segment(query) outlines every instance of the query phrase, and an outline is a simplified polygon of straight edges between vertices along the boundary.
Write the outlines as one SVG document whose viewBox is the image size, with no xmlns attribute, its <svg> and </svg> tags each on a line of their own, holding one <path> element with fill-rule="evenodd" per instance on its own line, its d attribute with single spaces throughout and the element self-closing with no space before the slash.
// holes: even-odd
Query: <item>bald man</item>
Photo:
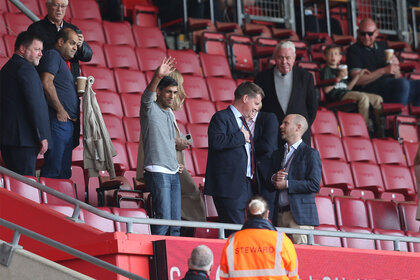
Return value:
<svg viewBox="0 0 420 280">
<path fill-rule="evenodd" d="M 273 221 L 277 226 L 304 229 L 311 229 L 319 225 L 319 221 L 315 201 L 315 193 L 319 192 L 322 167 L 318 151 L 305 144 L 302 140 L 302 136 L 308 128 L 308 124 L 306 120 L 302 115 L 296 114 L 289 114 L 284 119 L 280 127 L 281 138 L 286 142 L 285 145 L 273 153 L 271 167 L 271 178 L 267 178 L 271 183 L 272 191 L 271 195 L 275 195 Z M 307 236 L 303 235 L 293 234 L 293 240 L 295 244 L 307 244 Z"/>
<path fill-rule="evenodd" d="M 410 103 L 416 106 L 420 106 L 420 80 L 408 80 L 402 77 L 397 57 L 394 55 L 389 63 L 386 62 L 385 55 L 385 51 L 388 47 L 386 42 L 376 40 L 379 33 L 379 31 L 374 21 L 368 17 L 360 22 L 358 30 L 358 41 L 347 49 L 347 61 L 350 75 L 352 78 L 359 74 L 364 68 L 370 71 L 362 75 L 356 84 L 356 90 L 378 94 L 382 96 L 385 103 L 400 103 L 405 105 Z"/>
</svg>

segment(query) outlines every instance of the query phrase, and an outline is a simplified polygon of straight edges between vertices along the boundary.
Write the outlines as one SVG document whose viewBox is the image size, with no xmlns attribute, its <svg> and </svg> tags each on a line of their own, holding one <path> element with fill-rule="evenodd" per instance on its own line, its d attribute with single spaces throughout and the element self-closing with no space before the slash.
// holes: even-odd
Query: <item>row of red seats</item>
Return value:
<svg viewBox="0 0 420 280">
<path fill-rule="evenodd" d="M 320 222 L 320 226 L 315 228 L 322 230 L 338 231 L 358 233 L 367 233 L 384 234 L 402 236 L 411 236 L 420 237 L 420 222 L 415 219 L 417 208 L 417 204 L 413 203 L 403 202 L 396 204 L 394 202 L 368 199 L 365 201 L 361 199 L 335 196 L 333 200 L 327 196 L 316 196 L 315 200 L 317 206 Z M 393 241 L 386 241 L 349 238 L 327 237 L 319 236 L 315 238 L 315 242 L 322 245 L 353 248 L 388 250 L 394 250 Z M 420 244 L 416 243 L 409 243 L 401 242 L 400 245 L 402 251 L 420 252 Z"/>
</svg>

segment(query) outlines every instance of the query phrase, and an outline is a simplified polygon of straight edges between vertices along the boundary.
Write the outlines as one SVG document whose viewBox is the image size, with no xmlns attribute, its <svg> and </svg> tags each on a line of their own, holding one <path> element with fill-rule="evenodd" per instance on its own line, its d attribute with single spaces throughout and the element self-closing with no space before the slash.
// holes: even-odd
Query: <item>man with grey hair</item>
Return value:
<svg viewBox="0 0 420 280">
<path fill-rule="evenodd" d="M 213 254 L 211 249 L 205 245 L 200 245 L 195 247 L 192 252 L 190 257 L 188 260 L 188 266 L 189 270 L 187 272 L 183 280 L 201 280 L 210 279 L 209 277 L 211 270 L 213 266 Z"/>
<path fill-rule="evenodd" d="M 276 47 L 273 56 L 276 63 L 275 67 L 269 69 L 258 73 L 255 79 L 255 83 L 259 85 L 263 90 L 266 96 L 263 104 L 262 111 L 275 113 L 278 119 L 281 124 L 286 114 L 299 114 L 305 117 L 308 121 L 310 126 L 313 122 L 315 118 L 318 105 L 317 97 L 315 92 L 313 76 L 305 70 L 294 65 L 296 58 L 296 53 L 294 44 L 289 41 L 282 41 Z M 310 146 L 310 134 L 308 130 L 303 137 L 303 141 Z M 279 146 L 285 144 L 279 136 Z"/>
<path fill-rule="evenodd" d="M 312 148 L 302 141 L 302 136 L 308 128 L 308 124 L 306 120 L 302 115 L 296 114 L 289 114 L 284 119 L 280 127 L 280 132 L 282 139 L 286 142 L 282 148 L 273 153 L 271 167 L 271 177 L 266 181 L 271 181 L 272 195 L 276 197 L 275 202 L 273 221 L 277 226 L 304 229 L 311 229 L 319 225 L 319 221 L 315 201 L 315 193 L 319 192 L 322 166 L 318 151 Z M 307 244 L 307 235 L 293 234 L 293 240 L 295 244 Z"/>
</svg>

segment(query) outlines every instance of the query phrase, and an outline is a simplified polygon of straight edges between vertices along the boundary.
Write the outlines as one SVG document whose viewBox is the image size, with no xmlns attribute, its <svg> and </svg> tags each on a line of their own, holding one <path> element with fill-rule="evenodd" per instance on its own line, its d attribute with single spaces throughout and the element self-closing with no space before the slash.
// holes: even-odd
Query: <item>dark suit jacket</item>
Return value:
<svg viewBox="0 0 420 280">
<path fill-rule="evenodd" d="M 240 130 L 234 115 L 229 106 L 227 109 L 216 112 L 211 119 L 208 129 L 208 140 L 209 144 L 204 193 L 208 195 L 228 198 L 232 198 L 236 197 L 238 192 L 245 190 L 246 184 L 247 156 L 244 144 L 246 143 L 244 135 Z"/>
<path fill-rule="evenodd" d="M 272 153 L 278 149 L 278 140 L 279 124 L 276 117 L 274 113 L 264 112 L 259 112 L 256 120 L 253 140 L 254 142 L 254 154 L 257 180 L 258 194 L 262 195 L 266 188 L 266 182 L 265 178 L 269 175 L 270 170 L 271 158 Z"/>
<path fill-rule="evenodd" d="M 275 113 L 280 124 L 281 124 L 285 116 L 289 114 L 300 114 L 306 118 L 310 127 L 315 118 L 318 105 L 317 98 L 314 87 L 314 81 L 312 75 L 303 69 L 295 66 L 293 69 L 293 75 L 292 92 L 286 112 L 283 112 L 277 97 L 274 80 L 274 67 L 259 73 L 255 78 L 255 83 L 261 87 L 265 93 L 265 97 L 263 101 L 262 111 Z M 310 129 L 303 135 L 303 139 L 306 144 L 310 145 Z M 284 144 L 279 135 L 279 145 Z"/>
<path fill-rule="evenodd" d="M 302 142 L 296 151 L 289 168 L 288 177 L 288 196 L 292 215 L 295 221 L 300 225 L 318 226 L 319 222 L 317 210 L 315 202 L 315 193 L 319 192 L 322 167 L 318 151 L 314 149 Z M 284 147 L 282 147 L 273 153 L 270 178 L 266 179 L 271 181 L 271 176 L 281 169 L 281 163 L 284 156 Z M 275 206 L 273 221 L 276 223 L 278 211 Z M 278 191 L 275 191 L 272 184 L 272 191 L 277 193 L 275 202 L 277 207 L 278 196 Z"/>
<path fill-rule="evenodd" d="M 1 70 L 1 76 L 0 101 L 1 105 L 0 112 L 0 145 L 23 147 L 39 147 L 41 140 L 45 139 L 50 140 L 50 128 L 47 103 L 44 95 L 42 83 L 34 66 L 23 58 L 15 54 L 4 66 Z"/>
</svg>

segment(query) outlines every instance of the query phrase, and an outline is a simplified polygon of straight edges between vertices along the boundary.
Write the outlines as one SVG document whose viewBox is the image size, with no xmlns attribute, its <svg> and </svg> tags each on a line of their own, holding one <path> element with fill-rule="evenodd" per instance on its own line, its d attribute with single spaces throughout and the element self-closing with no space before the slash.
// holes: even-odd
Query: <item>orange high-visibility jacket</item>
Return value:
<svg viewBox="0 0 420 280">
<path fill-rule="evenodd" d="M 298 272 L 298 264 L 296 252 L 293 243 L 284 233 L 266 229 L 256 229 L 252 228 L 242 230 L 235 233 L 230 236 L 224 248 L 221 259 L 220 270 L 220 279 L 255 279 L 274 280 L 291 279 L 295 280 L 299 279 Z"/>
</svg>

